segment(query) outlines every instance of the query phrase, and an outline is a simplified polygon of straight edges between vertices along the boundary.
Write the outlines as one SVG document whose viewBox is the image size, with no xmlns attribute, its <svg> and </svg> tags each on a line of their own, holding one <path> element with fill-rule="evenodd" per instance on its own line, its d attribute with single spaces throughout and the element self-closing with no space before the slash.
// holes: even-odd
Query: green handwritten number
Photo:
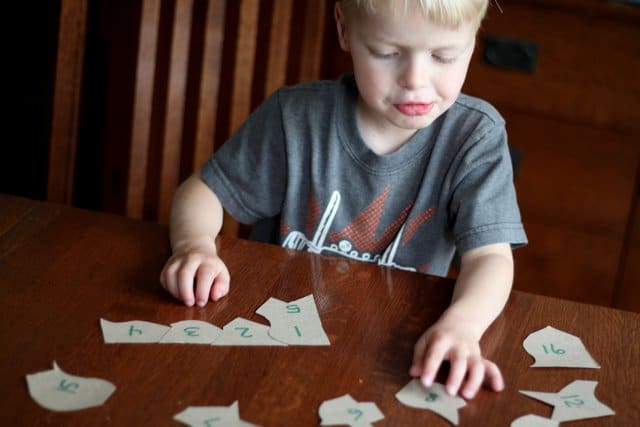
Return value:
<svg viewBox="0 0 640 427">
<path fill-rule="evenodd" d="M 349 408 L 347 411 L 350 415 L 354 416 L 353 420 L 356 421 L 360 418 L 361 418 L 364 413 L 361 410 L 353 408 Z"/>
<path fill-rule="evenodd" d="M 583 406 L 585 402 L 581 399 L 579 399 L 580 395 L 574 395 L 570 396 L 560 396 L 563 401 L 567 407 L 578 407 Z"/>
<path fill-rule="evenodd" d="M 426 395 L 425 401 L 429 402 L 433 402 L 437 400 L 438 400 L 439 396 L 435 393 L 430 392 L 428 395 L 427 397 Z"/>
<path fill-rule="evenodd" d="M 286 307 L 287 313 L 293 314 L 296 313 L 300 313 L 301 311 L 301 309 L 299 305 L 295 304 L 287 304 Z"/>
<path fill-rule="evenodd" d="M 218 417 L 214 417 L 216 418 L 212 418 L 204 420 L 204 426 L 207 427 L 211 427 L 215 424 L 212 424 L 220 421 L 220 418 Z"/>
<path fill-rule="evenodd" d="M 294 326 L 295 331 L 298 337 L 301 337 L 302 335 L 300 330 L 298 326 Z"/>
<path fill-rule="evenodd" d="M 144 334 L 142 333 L 144 332 L 140 329 L 136 329 L 134 325 L 131 325 L 129 329 L 129 336 L 133 336 L 134 332 L 140 335 Z"/>
<path fill-rule="evenodd" d="M 244 338 L 249 338 L 253 337 L 253 335 L 249 333 L 250 329 L 251 328 L 243 327 L 236 327 L 235 330 L 237 330 L 241 331 L 240 336 Z"/>
<path fill-rule="evenodd" d="M 553 344 L 551 344 L 550 344 L 548 349 L 547 346 L 548 345 L 542 345 L 543 349 L 546 354 L 549 354 L 550 352 L 557 355 L 561 355 L 565 354 L 566 351 L 564 349 L 560 348 L 555 348 Z"/>
<path fill-rule="evenodd" d="M 75 394 L 76 392 L 79 388 L 80 387 L 78 383 L 71 382 L 67 382 L 66 379 L 62 379 L 58 385 L 57 390 L 69 393 Z"/>
<path fill-rule="evenodd" d="M 189 336 L 193 337 L 194 336 L 199 336 L 199 327 L 187 327 L 183 329 L 183 330 L 186 335 Z"/>
</svg>

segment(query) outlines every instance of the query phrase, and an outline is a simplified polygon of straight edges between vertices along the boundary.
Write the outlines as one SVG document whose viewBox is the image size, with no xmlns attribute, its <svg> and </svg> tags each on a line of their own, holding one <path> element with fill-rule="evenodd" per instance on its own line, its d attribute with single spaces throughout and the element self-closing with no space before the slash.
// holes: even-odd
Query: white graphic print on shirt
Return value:
<svg viewBox="0 0 640 427">
<path fill-rule="evenodd" d="M 341 194 L 337 191 L 333 192 L 329 202 L 319 219 L 312 221 L 313 230 L 308 233 L 314 237 L 310 239 L 301 231 L 289 231 L 284 239 L 282 246 L 289 249 L 306 250 L 313 253 L 338 255 L 352 259 L 410 271 L 419 271 L 415 266 L 406 266 L 397 264 L 395 260 L 399 247 L 407 243 L 415 234 L 418 228 L 434 215 L 435 208 L 431 208 L 407 223 L 411 205 L 402 211 L 401 216 L 386 229 L 381 238 L 375 238 L 375 232 L 390 189 L 388 186 L 384 193 L 379 197 L 348 226 L 340 232 L 328 233 L 340 206 Z"/>
</svg>

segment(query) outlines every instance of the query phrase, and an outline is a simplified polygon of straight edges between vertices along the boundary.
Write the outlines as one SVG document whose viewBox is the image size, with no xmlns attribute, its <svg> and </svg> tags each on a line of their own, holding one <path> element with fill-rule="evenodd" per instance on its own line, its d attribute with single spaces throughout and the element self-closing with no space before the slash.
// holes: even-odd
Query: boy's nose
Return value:
<svg viewBox="0 0 640 427">
<path fill-rule="evenodd" d="M 428 84 L 428 73 L 426 61 L 422 58 L 418 56 L 413 56 L 405 61 L 403 69 L 399 77 L 399 83 L 401 87 L 409 90 L 413 90 L 422 88 Z"/>
</svg>

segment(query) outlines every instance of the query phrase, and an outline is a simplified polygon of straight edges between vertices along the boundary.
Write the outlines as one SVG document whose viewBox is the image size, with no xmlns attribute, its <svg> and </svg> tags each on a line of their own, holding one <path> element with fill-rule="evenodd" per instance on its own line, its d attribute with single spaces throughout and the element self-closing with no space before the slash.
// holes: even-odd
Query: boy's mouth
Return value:
<svg viewBox="0 0 640 427">
<path fill-rule="evenodd" d="M 394 104 L 395 108 L 405 115 L 412 116 L 420 116 L 428 114 L 434 107 L 435 103 L 397 103 L 399 104 Z"/>
</svg>

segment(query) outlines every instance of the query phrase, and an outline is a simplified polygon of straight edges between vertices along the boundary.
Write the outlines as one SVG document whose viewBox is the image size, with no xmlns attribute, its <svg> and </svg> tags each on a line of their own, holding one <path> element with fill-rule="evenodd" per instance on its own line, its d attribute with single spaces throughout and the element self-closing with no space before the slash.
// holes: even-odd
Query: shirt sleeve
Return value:
<svg viewBox="0 0 640 427">
<path fill-rule="evenodd" d="M 277 91 L 255 110 L 243 124 L 213 155 L 200 170 L 201 177 L 217 196 L 225 210 L 241 223 L 252 224 L 261 219 L 277 215 L 281 208 L 285 192 L 287 173 L 287 167 L 282 115 Z"/>
<path fill-rule="evenodd" d="M 472 249 L 495 243 L 508 243 L 514 248 L 527 244 L 527 238 L 522 224 L 513 181 L 512 165 L 507 142 L 506 132 L 503 123 L 495 123 L 478 137 L 473 136 L 463 145 L 458 157 L 454 180 L 455 184 L 450 207 L 450 220 L 452 224 L 457 251 L 461 254 Z"/>
</svg>

